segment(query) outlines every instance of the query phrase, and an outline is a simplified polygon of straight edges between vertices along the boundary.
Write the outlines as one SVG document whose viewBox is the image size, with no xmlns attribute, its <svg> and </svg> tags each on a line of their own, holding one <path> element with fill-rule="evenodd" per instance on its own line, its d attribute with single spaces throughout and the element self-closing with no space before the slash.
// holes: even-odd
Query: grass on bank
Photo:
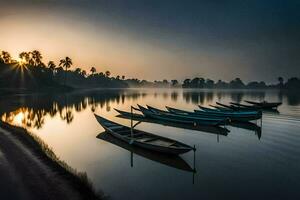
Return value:
<svg viewBox="0 0 300 200">
<path fill-rule="evenodd" d="M 59 158 L 53 151 L 41 138 L 34 134 L 21 127 L 13 126 L 4 122 L 0 120 L 0 127 L 8 131 L 20 141 L 27 147 L 31 149 L 35 155 L 39 157 L 44 163 L 60 175 L 61 177 L 66 179 L 74 189 L 76 189 L 81 195 L 83 199 L 96 200 L 106 199 L 109 197 L 104 196 L 103 192 L 96 191 L 92 183 L 89 179 L 86 172 L 80 172 L 70 166 L 64 161 Z"/>
</svg>

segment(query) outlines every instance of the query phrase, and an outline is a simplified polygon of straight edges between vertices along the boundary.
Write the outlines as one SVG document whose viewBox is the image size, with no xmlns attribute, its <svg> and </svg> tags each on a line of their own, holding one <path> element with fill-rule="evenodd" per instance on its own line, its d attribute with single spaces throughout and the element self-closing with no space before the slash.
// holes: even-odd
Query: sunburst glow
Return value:
<svg viewBox="0 0 300 200">
<path fill-rule="evenodd" d="M 26 63 L 26 60 L 23 58 L 19 58 L 17 59 L 18 65 L 19 66 L 23 67 Z"/>
</svg>

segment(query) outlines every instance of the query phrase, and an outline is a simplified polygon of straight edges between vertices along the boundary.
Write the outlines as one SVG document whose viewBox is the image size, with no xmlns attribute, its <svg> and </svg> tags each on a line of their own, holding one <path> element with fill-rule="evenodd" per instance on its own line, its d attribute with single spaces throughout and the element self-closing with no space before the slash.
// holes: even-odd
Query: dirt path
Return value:
<svg viewBox="0 0 300 200">
<path fill-rule="evenodd" d="M 75 189 L 71 187 L 68 181 L 52 170 L 46 165 L 16 138 L 9 132 L 1 128 L 0 129 L 0 199 L 19 200 L 17 199 L 28 200 L 65 200 L 69 199 L 73 200 L 82 199 L 80 194 Z"/>
</svg>

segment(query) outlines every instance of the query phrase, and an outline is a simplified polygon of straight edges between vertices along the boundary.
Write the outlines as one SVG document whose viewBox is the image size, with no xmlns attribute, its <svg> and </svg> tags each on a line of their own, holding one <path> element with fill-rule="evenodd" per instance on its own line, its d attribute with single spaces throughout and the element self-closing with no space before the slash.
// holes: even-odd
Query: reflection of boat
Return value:
<svg viewBox="0 0 300 200">
<path fill-rule="evenodd" d="M 194 168 L 193 170 L 181 157 L 177 156 L 173 156 L 162 154 L 155 152 L 146 150 L 142 148 L 134 146 L 120 140 L 105 132 L 104 133 L 100 133 L 97 137 L 98 138 L 127 150 L 142 157 L 146 158 L 159 163 L 175 168 L 186 171 L 194 172 Z"/>
<path fill-rule="evenodd" d="M 116 109 L 115 110 L 121 114 L 117 116 L 119 117 L 127 119 L 131 119 L 137 121 L 152 123 L 154 123 L 169 126 L 178 128 L 187 129 L 198 131 L 201 131 L 211 133 L 218 134 L 222 135 L 227 136 L 229 131 L 228 129 L 222 127 L 212 126 L 202 126 L 190 124 L 177 123 L 168 121 L 164 121 L 146 117 L 144 115 L 123 111 Z"/>
<path fill-rule="evenodd" d="M 232 121 L 231 126 L 244 129 L 254 131 L 257 135 L 259 139 L 261 138 L 262 128 L 256 124 L 255 123 L 247 122 L 233 122 Z"/>
<path fill-rule="evenodd" d="M 123 141 L 140 147 L 146 149 L 153 151 L 156 151 L 161 153 L 170 154 L 176 155 L 184 153 L 194 149 L 192 147 L 177 141 L 164 137 L 138 130 L 128 127 L 122 125 L 108 120 L 95 114 L 97 120 L 105 130 L 111 134 L 115 137 Z"/>
<path fill-rule="evenodd" d="M 180 114 L 184 114 L 190 116 L 196 116 L 209 118 L 220 119 L 225 119 L 223 120 L 229 119 L 232 121 L 248 121 L 260 119 L 262 115 L 261 112 L 253 111 L 228 111 L 213 109 L 200 106 L 200 108 L 207 108 L 204 110 L 196 110 L 193 112 L 177 109 L 169 107 L 165 107 L 167 108 L 169 112 Z"/>
<path fill-rule="evenodd" d="M 245 102 L 246 102 L 260 108 L 265 109 L 272 109 L 276 108 L 282 104 L 281 102 L 266 102 L 268 101 L 257 102 L 245 100 Z"/>
<path fill-rule="evenodd" d="M 179 123 L 184 123 L 202 125 L 209 125 L 214 126 L 223 125 L 227 124 L 228 120 L 220 119 L 207 118 L 203 118 L 198 116 L 189 116 L 185 115 L 177 114 L 172 113 L 148 106 L 147 105 L 148 109 L 142 106 L 138 105 L 141 112 L 147 117 L 148 117 L 160 120 L 169 121 Z"/>
</svg>

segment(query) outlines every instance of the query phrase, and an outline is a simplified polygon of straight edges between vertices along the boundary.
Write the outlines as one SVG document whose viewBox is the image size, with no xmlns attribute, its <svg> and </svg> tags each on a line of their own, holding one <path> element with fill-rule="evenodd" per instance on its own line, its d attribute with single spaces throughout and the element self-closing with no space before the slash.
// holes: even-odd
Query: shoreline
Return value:
<svg viewBox="0 0 300 200">
<path fill-rule="evenodd" d="M 0 121 L 0 173 L 8 175 L 6 180 L 5 178 L 0 181 L 0 185 L 10 185 L 9 182 L 14 182 L 18 185 L 18 189 L 21 194 L 12 194 L 11 190 L 17 193 L 14 189 L 3 191 L 8 194 L 1 194 L 0 196 L 8 197 L 12 195 L 21 195 L 27 196 L 29 198 L 24 198 L 20 196 L 20 199 L 40 199 L 43 197 L 47 197 L 47 199 L 94 199 L 96 200 L 105 199 L 103 192 L 96 192 L 86 173 L 80 172 L 73 168 L 63 161 L 59 159 L 51 149 L 40 138 L 23 128 L 13 126 L 2 121 Z M 13 173 L 8 173 L 6 172 L 13 170 Z M 7 163 L 5 168 L 3 163 Z"/>
</svg>

